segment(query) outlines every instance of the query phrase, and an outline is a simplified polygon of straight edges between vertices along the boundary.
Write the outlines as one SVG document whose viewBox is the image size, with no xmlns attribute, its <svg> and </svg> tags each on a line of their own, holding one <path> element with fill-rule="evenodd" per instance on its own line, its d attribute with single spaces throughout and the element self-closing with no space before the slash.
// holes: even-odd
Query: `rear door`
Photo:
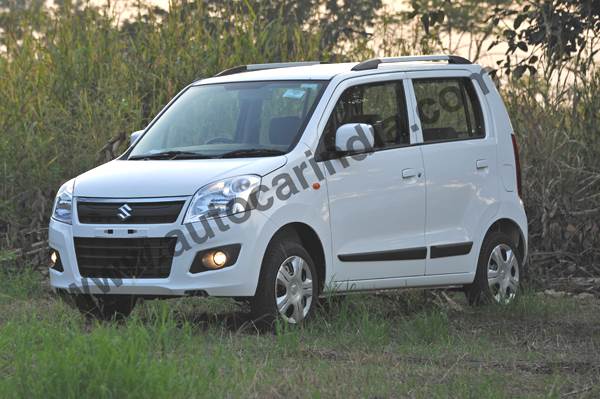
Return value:
<svg viewBox="0 0 600 399">
<path fill-rule="evenodd" d="M 481 239 L 481 224 L 497 211 L 498 205 L 497 163 L 496 142 L 482 91 L 478 84 L 469 77 L 470 72 L 446 72 L 445 76 L 437 72 L 411 73 L 413 102 L 417 105 L 418 125 L 422 143 L 421 148 L 424 160 L 426 181 L 426 212 L 425 241 L 429 251 L 426 268 L 426 275 L 462 273 L 472 271 L 477 259 L 477 252 Z"/>
<path fill-rule="evenodd" d="M 333 251 L 334 281 L 378 280 L 395 277 L 420 276 L 424 275 L 426 250 L 424 239 L 425 207 L 425 187 L 423 175 L 423 161 L 420 148 L 412 145 L 416 140 L 416 135 L 410 131 L 411 120 L 406 102 L 403 74 L 395 74 L 396 78 L 365 77 L 342 82 L 334 95 L 321 138 L 321 148 L 325 154 L 331 154 L 334 145 L 335 131 L 344 123 L 366 123 L 375 127 L 375 149 L 370 155 L 355 158 L 334 156 L 324 161 L 323 169 L 336 170 L 334 174 L 327 173 L 327 183 Z"/>
</svg>

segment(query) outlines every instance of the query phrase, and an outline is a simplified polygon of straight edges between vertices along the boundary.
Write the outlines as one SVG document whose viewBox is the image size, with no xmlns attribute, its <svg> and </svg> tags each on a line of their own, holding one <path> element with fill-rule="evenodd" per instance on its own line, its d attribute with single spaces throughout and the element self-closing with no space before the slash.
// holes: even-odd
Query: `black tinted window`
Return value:
<svg viewBox="0 0 600 399">
<path fill-rule="evenodd" d="M 455 140 L 481 138 L 485 136 L 482 111 L 471 80 L 467 78 L 449 78 L 447 79 L 419 79 L 413 81 L 418 107 L 419 116 L 422 124 L 424 142 L 431 142 L 447 140 Z"/>
<path fill-rule="evenodd" d="M 328 150 L 333 150 L 335 146 L 335 132 L 341 125 L 349 123 L 365 123 L 373 126 L 375 133 L 375 148 L 380 149 L 410 144 L 410 139 L 403 86 L 401 82 L 383 82 L 356 86 L 346 89 L 338 101 L 327 123 L 324 134 L 325 145 Z"/>
</svg>

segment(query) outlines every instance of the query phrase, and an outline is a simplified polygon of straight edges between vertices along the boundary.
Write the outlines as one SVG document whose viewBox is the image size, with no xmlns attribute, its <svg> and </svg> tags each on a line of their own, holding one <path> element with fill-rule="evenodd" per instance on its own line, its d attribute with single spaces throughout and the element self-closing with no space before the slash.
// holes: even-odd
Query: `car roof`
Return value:
<svg viewBox="0 0 600 399">
<path fill-rule="evenodd" d="M 263 69 L 252 71 L 242 71 L 221 76 L 214 76 L 196 81 L 194 84 L 209 84 L 233 82 L 277 80 L 330 80 L 336 76 L 342 75 L 350 77 L 387 72 L 394 72 L 422 70 L 471 70 L 474 72 L 481 70 L 481 66 L 474 64 L 450 64 L 443 62 L 402 62 L 381 64 L 376 68 L 357 71 L 351 70 L 360 63 L 353 62 L 351 63 L 335 63 L 294 66 L 282 68 Z"/>
</svg>

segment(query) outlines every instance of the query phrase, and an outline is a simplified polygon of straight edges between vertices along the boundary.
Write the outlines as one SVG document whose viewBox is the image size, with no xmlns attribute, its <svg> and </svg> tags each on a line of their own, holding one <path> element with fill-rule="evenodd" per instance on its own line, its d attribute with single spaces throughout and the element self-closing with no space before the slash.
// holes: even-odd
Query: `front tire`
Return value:
<svg viewBox="0 0 600 399">
<path fill-rule="evenodd" d="M 465 293 L 470 304 L 477 305 L 490 303 L 507 304 L 513 302 L 519 293 L 520 285 L 520 280 L 522 273 L 522 266 L 517 248 L 515 244 L 507 234 L 500 232 L 493 232 L 487 236 L 481 248 L 475 279 L 473 283 L 465 287 Z"/>
<path fill-rule="evenodd" d="M 312 258 L 293 235 L 287 235 L 272 241 L 267 250 L 262 265 L 260 278 L 256 293 L 251 302 L 251 312 L 253 320 L 271 323 L 278 317 L 285 322 L 291 324 L 299 324 L 311 316 L 317 303 L 318 293 L 318 277 Z"/>
</svg>

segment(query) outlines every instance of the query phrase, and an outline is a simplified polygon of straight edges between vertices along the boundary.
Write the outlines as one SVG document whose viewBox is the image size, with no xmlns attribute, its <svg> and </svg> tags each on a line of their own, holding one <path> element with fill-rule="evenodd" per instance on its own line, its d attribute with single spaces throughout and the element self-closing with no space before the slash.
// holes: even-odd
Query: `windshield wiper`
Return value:
<svg viewBox="0 0 600 399">
<path fill-rule="evenodd" d="M 285 153 L 284 151 L 273 149 L 265 149 L 256 148 L 252 149 L 243 149 L 227 152 L 219 156 L 221 158 L 228 158 L 249 157 L 254 157 L 273 156 L 284 155 Z"/>
<path fill-rule="evenodd" d="M 210 156 L 194 152 L 186 151 L 165 151 L 163 152 L 153 153 L 147 154 L 135 155 L 128 158 L 130 160 L 144 160 L 165 159 L 169 160 L 178 159 L 200 159 L 213 158 Z"/>
</svg>

